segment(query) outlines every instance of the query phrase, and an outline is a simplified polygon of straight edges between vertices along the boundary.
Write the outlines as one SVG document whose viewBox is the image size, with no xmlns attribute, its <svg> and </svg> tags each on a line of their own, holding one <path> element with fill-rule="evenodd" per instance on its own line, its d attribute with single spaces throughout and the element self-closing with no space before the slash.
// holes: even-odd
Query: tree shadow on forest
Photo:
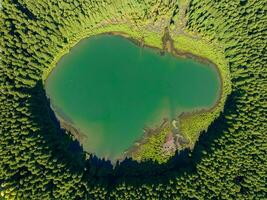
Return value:
<svg viewBox="0 0 267 200">
<path fill-rule="evenodd" d="M 47 98 L 42 81 L 38 81 L 35 87 L 30 92 L 32 96 L 30 102 L 30 109 L 34 121 L 40 129 L 39 133 L 45 141 L 44 145 L 48 146 L 50 151 L 52 152 L 52 156 L 62 163 L 67 165 L 72 173 L 79 173 L 84 172 L 83 179 L 92 184 L 103 184 L 103 186 L 113 186 L 120 182 L 123 182 L 136 185 L 136 184 L 151 183 L 155 184 L 164 182 L 182 175 L 186 172 L 187 174 L 194 173 L 197 165 L 204 156 L 208 156 L 211 152 L 211 148 L 212 144 L 215 145 L 214 141 L 222 136 L 227 127 L 225 115 L 236 110 L 236 97 L 243 95 L 239 92 L 236 92 L 229 95 L 225 104 L 225 110 L 210 126 L 207 131 L 201 134 L 198 141 L 195 145 L 193 151 L 186 149 L 176 153 L 166 164 L 159 164 L 150 160 L 141 162 L 135 161 L 129 158 L 117 163 L 113 166 L 109 160 L 101 159 L 95 156 L 91 156 L 86 160 L 86 154 L 83 150 L 78 141 L 73 139 L 70 134 L 66 134 L 66 131 L 60 127 L 60 124 L 50 106 L 50 102 Z M 203 150 L 208 153 L 203 154 Z"/>
<path fill-rule="evenodd" d="M 28 19 L 32 20 L 36 20 L 37 18 L 29 9 L 17 0 L 12 0 L 13 1 L 11 2 L 15 4 L 17 9 L 26 15 Z"/>
<path fill-rule="evenodd" d="M 76 168 L 82 166 L 84 161 L 83 161 L 85 157 L 82 148 L 77 140 L 73 140 L 70 135 L 66 134 L 65 130 L 61 128 L 59 122 L 50 106 L 50 102 L 46 95 L 42 81 L 38 81 L 34 88 L 30 89 L 31 98 L 29 102 L 30 106 L 31 117 L 40 129 L 41 130 L 37 133 L 41 135 L 45 142 L 44 145 L 49 147 L 52 153 L 52 156 L 60 161 L 64 162 L 69 163 Z"/>
</svg>

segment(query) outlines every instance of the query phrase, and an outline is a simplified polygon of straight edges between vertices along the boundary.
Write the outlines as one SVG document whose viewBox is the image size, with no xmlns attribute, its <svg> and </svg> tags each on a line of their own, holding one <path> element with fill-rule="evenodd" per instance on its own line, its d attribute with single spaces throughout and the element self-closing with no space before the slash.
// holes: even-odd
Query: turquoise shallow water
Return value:
<svg viewBox="0 0 267 200">
<path fill-rule="evenodd" d="M 219 96 L 220 84 L 219 74 L 213 67 L 199 63 L 190 59 L 178 58 L 168 54 L 161 56 L 156 50 L 149 48 L 141 48 L 121 36 L 102 35 L 85 39 L 78 43 L 68 54 L 63 57 L 49 76 L 46 82 L 46 91 L 56 112 L 57 115 L 72 123 L 75 128 L 82 132 L 85 136 L 81 142 L 85 150 L 95 154 L 100 157 L 107 157 L 111 159 L 117 158 L 137 140 L 142 136 L 144 127 L 151 126 L 156 123 L 160 123 L 164 116 L 170 118 L 176 117 L 179 113 L 199 109 L 212 107 L 216 102 Z"/>
</svg>

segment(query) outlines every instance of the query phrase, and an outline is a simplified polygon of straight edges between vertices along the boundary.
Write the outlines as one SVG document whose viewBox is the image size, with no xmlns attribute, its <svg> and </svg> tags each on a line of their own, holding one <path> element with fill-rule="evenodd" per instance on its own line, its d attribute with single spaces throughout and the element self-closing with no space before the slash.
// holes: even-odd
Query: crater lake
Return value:
<svg viewBox="0 0 267 200">
<path fill-rule="evenodd" d="M 161 123 L 164 118 L 176 118 L 183 112 L 196 111 L 213 107 L 219 99 L 221 83 L 219 74 L 215 67 L 208 64 L 204 64 L 192 59 L 180 58 L 168 53 L 161 55 L 158 50 L 147 47 L 140 47 L 128 39 L 123 37 L 105 34 L 83 39 L 71 49 L 69 53 L 63 56 L 46 80 L 45 86 L 46 92 L 56 116 L 67 123 L 78 131 L 78 138 L 85 151 L 95 154 L 99 157 L 114 159 L 119 157 L 139 139 L 143 137 L 143 129 Z"/>
</svg>

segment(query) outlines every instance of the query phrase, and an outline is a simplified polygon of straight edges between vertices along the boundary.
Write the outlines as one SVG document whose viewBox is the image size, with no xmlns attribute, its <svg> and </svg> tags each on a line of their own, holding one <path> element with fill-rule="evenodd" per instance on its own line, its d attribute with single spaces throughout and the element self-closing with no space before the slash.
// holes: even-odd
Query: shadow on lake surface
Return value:
<svg viewBox="0 0 267 200">
<path fill-rule="evenodd" d="M 155 184 L 161 182 L 167 181 L 170 179 L 178 177 L 186 172 L 189 173 L 196 171 L 196 167 L 203 157 L 208 157 L 212 151 L 210 147 L 216 145 L 213 140 L 220 138 L 225 130 L 227 130 L 225 114 L 223 112 L 210 126 L 207 132 L 202 133 L 192 152 L 191 150 L 186 149 L 175 154 L 166 164 L 159 164 L 152 161 L 137 162 L 129 158 L 117 163 L 113 166 L 109 160 L 101 159 L 95 156 L 92 156 L 88 159 L 86 159 L 86 154 L 83 150 L 78 141 L 73 139 L 70 134 L 66 134 L 65 130 L 61 128 L 58 120 L 50 107 L 50 103 L 46 96 L 42 82 L 40 80 L 34 88 L 29 91 L 28 92 L 32 95 L 29 103 L 33 121 L 35 122 L 40 129 L 36 135 L 39 134 L 44 141 L 41 145 L 48 147 L 48 151 L 51 151 L 52 157 L 56 159 L 61 163 L 67 165 L 73 173 L 79 173 L 84 172 L 84 179 L 88 179 L 89 182 L 113 185 L 121 181 L 132 184 L 153 183 Z M 235 110 L 236 104 L 235 102 L 237 97 L 242 94 L 239 92 L 235 92 L 229 96 L 225 104 L 225 112 L 227 113 Z M 204 156 L 203 151 L 207 152 Z"/>
</svg>

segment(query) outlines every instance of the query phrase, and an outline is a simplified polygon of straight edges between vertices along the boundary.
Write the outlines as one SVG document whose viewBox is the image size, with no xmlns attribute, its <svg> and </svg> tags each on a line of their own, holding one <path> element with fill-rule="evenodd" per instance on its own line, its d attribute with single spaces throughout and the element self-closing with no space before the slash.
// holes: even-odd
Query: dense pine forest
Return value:
<svg viewBox="0 0 267 200">
<path fill-rule="evenodd" d="M 179 0 L 69 0 L 0 0 L 0 178 L 0 198 L 9 199 L 64 199 L 68 200 L 89 199 L 196 199 L 266 199 L 267 189 L 267 77 L 267 0 Z M 88 157 L 77 142 L 61 128 L 51 108 L 43 87 L 43 76 L 60 54 L 83 33 L 88 36 L 101 30 L 120 30 L 126 25 L 146 39 L 150 34 L 162 36 L 165 29 L 169 29 L 170 35 L 186 34 L 218 46 L 223 52 L 230 71 L 232 90 L 225 103 L 223 111 L 201 135 L 192 150 L 185 149 L 179 152 L 164 165 L 149 160 L 139 163 L 130 159 L 124 161 L 113 168 L 110 162 L 94 157 Z"/>
</svg>

